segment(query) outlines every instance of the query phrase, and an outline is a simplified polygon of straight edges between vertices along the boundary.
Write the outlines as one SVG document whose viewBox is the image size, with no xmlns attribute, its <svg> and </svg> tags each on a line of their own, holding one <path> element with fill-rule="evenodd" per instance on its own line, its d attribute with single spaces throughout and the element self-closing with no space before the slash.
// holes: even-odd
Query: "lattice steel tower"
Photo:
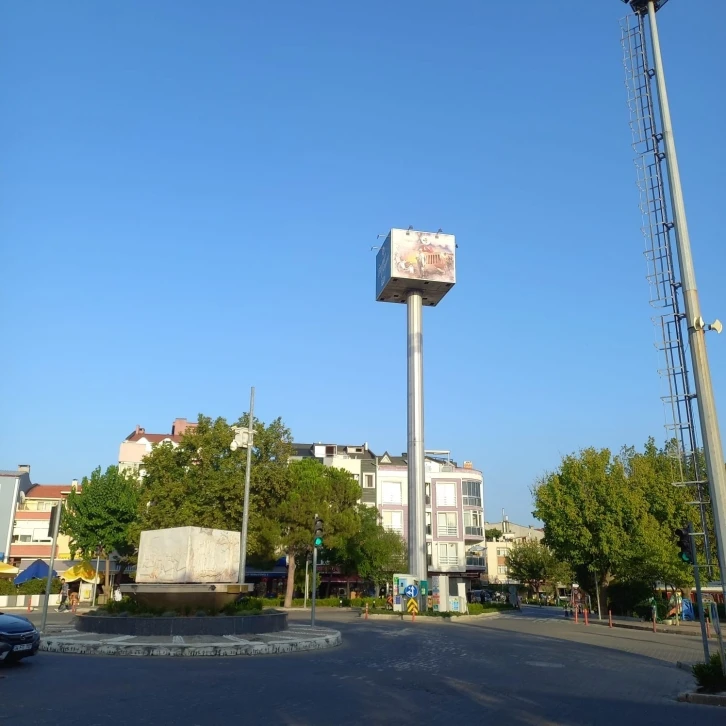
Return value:
<svg viewBox="0 0 726 726">
<path fill-rule="evenodd" d="M 661 353 L 662 367 L 659 372 L 666 384 L 665 404 L 668 436 L 677 473 L 675 485 L 691 487 L 698 510 L 707 565 L 712 568 L 706 509 L 710 505 L 713 513 L 719 561 L 726 565 L 726 474 L 705 343 L 705 331 L 720 330 L 720 323 L 705 324 L 701 316 L 665 82 L 655 13 L 666 4 L 668 0 L 624 0 L 634 12 L 621 21 L 623 53 L 630 118 L 646 249 L 647 275 L 651 291 L 651 305 L 655 308 L 656 346 Z M 700 464 L 698 455 L 701 441 L 705 452 L 706 468 Z M 726 594 L 725 572 L 721 567 L 721 583 Z M 692 364 L 692 376 L 688 364 L 689 356 Z"/>
</svg>

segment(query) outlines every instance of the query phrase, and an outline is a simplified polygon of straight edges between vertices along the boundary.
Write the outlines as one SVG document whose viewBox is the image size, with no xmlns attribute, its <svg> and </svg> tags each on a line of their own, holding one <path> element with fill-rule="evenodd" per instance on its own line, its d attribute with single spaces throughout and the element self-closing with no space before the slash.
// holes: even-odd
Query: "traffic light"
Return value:
<svg viewBox="0 0 726 726">
<path fill-rule="evenodd" d="M 314 532 L 314 547 L 321 547 L 323 544 L 323 520 L 317 517 L 315 521 Z"/>
<path fill-rule="evenodd" d="M 694 564 L 694 553 L 693 553 L 691 537 L 688 528 L 680 528 L 675 531 L 675 535 L 680 549 L 679 556 L 684 563 L 690 564 Z"/>
</svg>

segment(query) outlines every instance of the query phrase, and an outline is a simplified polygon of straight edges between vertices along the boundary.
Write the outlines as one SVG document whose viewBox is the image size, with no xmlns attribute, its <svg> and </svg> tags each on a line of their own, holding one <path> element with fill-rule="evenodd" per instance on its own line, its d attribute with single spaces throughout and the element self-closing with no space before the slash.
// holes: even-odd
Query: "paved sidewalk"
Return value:
<svg viewBox="0 0 726 726">
<path fill-rule="evenodd" d="M 273 633 L 242 636 L 228 635 L 219 637 L 207 636 L 122 636 L 80 632 L 70 627 L 42 637 L 40 649 L 48 652 L 90 655 L 147 656 L 176 657 L 180 656 L 193 657 L 259 655 L 318 650 L 336 647 L 342 643 L 340 631 L 327 628 L 292 623 L 287 630 Z"/>
</svg>

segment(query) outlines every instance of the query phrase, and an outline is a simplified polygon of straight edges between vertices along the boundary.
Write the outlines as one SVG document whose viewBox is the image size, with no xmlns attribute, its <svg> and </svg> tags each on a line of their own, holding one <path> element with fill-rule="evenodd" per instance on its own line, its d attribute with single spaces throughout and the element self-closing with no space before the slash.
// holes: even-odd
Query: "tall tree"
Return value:
<svg viewBox="0 0 726 726">
<path fill-rule="evenodd" d="M 70 538 L 70 551 L 72 559 L 79 553 L 83 559 L 91 559 L 99 553 L 106 559 L 106 585 L 109 581 L 111 553 L 116 552 L 123 561 L 134 553 L 133 529 L 138 519 L 139 486 L 135 478 L 120 471 L 117 466 L 109 466 L 103 474 L 100 467 L 94 470 L 90 477 L 83 477 L 80 491 L 70 490 L 63 513 L 59 530 Z"/>
<path fill-rule="evenodd" d="M 534 540 L 525 540 L 511 547 L 506 559 L 509 577 L 527 584 L 536 594 L 538 601 L 542 586 L 555 574 L 557 561 L 549 548 L 541 542 Z"/>
<path fill-rule="evenodd" d="M 360 524 L 356 504 L 360 494 L 359 484 L 348 471 L 325 466 L 314 458 L 290 463 L 288 470 L 288 487 L 286 495 L 269 514 L 270 532 L 276 531 L 276 537 L 288 560 L 288 573 L 285 606 L 291 607 L 294 588 L 294 576 L 298 559 L 303 560 L 312 545 L 314 519 L 317 514 L 324 522 L 324 543 L 326 548 L 335 549 L 343 547 L 345 541 L 359 530 Z"/>
<path fill-rule="evenodd" d="M 405 570 L 407 566 L 407 547 L 399 534 L 385 529 L 381 524 L 377 508 L 359 504 L 358 510 L 359 524 L 358 531 L 344 541 L 341 547 L 327 550 L 326 557 L 330 563 L 338 566 L 345 575 L 356 574 L 364 580 L 372 582 L 377 586 L 392 578 L 393 573 Z"/>
<path fill-rule="evenodd" d="M 244 499 L 244 485 L 247 453 L 245 449 L 230 450 L 234 433 L 225 418 L 214 419 L 200 415 L 197 427 L 186 432 L 178 447 L 160 443 L 143 461 L 144 475 L 141 482 L 140 520 L 138 530 L 185 526 L 207 527 L 237 531 L 241 530 Z M 273 554 L 276 543 L 269 515 L 285 496 L 288 484 L 287 462 L 292 452 L 292 436 L 279 418 L 268 425 L 255 419 L 250 484 L 250 510 L 248 534 L 248 552 L 269 556 Z M 236 424 L 246 426 L 248 417 L 246 413 Z"/>
</svg>

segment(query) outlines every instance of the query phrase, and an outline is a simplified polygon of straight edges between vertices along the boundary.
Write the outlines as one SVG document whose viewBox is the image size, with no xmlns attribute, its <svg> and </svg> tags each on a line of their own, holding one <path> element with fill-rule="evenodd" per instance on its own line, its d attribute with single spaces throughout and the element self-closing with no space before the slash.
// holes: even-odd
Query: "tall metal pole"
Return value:
<svg viewBox="0 0 726 726">
<path fill-rule="evenodd" d="M 251 460 L 253 444 L 254 420 L 254 408 L 255 388 L 251 386 L 248 426 L 247 453 L 245 477 L 243 511 L 243 518 L 240 545 L 239 572 L 238 579 L 239 584 L 245 584 L 249 510 L 250 486 Z"/>
<path fill-rule="evenodd" d="M 694 534 L 694 528 L 693 523 L 689 523 L 688 528 L 694 564 L 694 575 L 696 590 L 698 611 L 705 662 L 708 663 L 710 658 L 705 618 L 706 617 L 703 603 L 700 576 L 700 572 L 697 555 L 696 540 Z"/>
<path fill-rule="evenodd" d="M 408 291 L 407 296 L 407 335 L 408 429 L 407 433 L 408 479 L 408 541 L 410 574 L 420 581 L 427 580 L 427 567 L 425 525 L 425 467 L 424 442 L 423 369 L 422 293 L 418 291 Z"/>
<path fill-rule="evenodd" d="M 684 202 L 668 99 L 657 25 L 655 3 L 649 0 L 648 12 L 660 112 L 662 124 L 662 131 L 680 272 L 698 408 L 716 536 L 722 590 L 726 598 L 726 472 L 705 340 L 705 330 L 702 321 Z"/>
<path fill-rule="evenodd" d="M 316 604 L 317 582 L 317 558 L 318 548 L 314 546 L 313 549 L 312 572 L 311 610 L 311 627 L 315 627 Z"/>
<path fill-rule="evenodd" d="M 95 607 L 96 603 L 97 592 L 99 576 L 98 572 L 100 564 L 100 551 L 101 553 L 100 546 L 97 549 L 96 574 L 94 580 L 94 585 L 92 603 L 92 607 Z"/>
<path fill-rule="evenodd" d="M 60 522 L 62 511 L 62 504 L 60 501 L 56 506 L 54 514 L 55 517 L 52 538 L 51 552 L 48 573 L 46 582 L 45 597 L 43 608 L 40 631 L 43 633 L 46 627 L 47 617 L 52 580 L 53 568 Z"/>
<path fill-rule="evenodd" d="M 307 606 L 308 595 L 309 591 L 309 571 L 310 559 L 309 555 L 306 556 L 305 569 L 304 597 L 304 610 Z"/>
</svg>

